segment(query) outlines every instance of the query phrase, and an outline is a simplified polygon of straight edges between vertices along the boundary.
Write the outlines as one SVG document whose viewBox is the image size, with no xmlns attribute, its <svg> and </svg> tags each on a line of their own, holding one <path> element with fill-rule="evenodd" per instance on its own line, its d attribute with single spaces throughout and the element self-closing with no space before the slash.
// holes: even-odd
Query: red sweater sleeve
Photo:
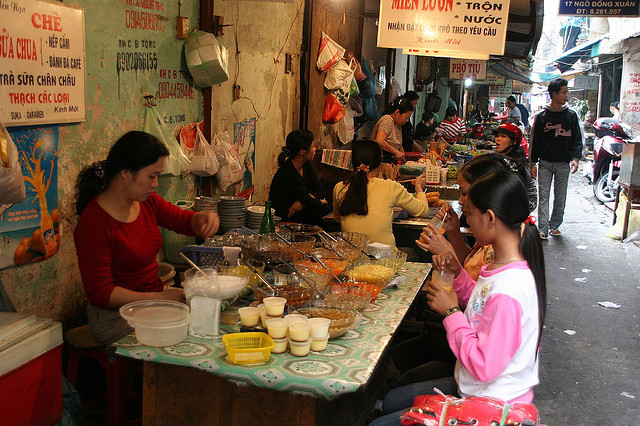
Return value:
<svg viewBox="0 0 640 426">
<path fill-rule="evenodd" d="M 190 210 L 186 210 L 176 206 L 168 202 L 154 192 L 149 198 L 149 202 L 154 206 L 158 223 L 158 225 L 184 235 L 196 236 L 191 225 L 191 219 L 196 213 Z"/>
</svg>

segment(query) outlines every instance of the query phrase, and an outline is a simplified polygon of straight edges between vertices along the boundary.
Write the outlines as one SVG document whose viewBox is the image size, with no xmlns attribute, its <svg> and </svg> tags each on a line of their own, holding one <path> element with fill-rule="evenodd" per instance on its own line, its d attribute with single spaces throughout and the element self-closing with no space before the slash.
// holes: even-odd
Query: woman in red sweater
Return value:
<svg viewBox="0 0 640 426">
<path fill-rule="evenodd" d="M 217 231 L 220 220 L 215 212 L 195 212 L 184 210 L 169 203 L 154 192 L 169 153 L 163 142 L 146 132 L 132 131 L 122 136 L 111 149 L 106 160 L 94 163 L 80 172 L 76 186 L 76 211 L 80 216 L 74 234 L 74 238 L 83 285 L 88 298 L 87 311 L 90 326 L 96 340 L 104 344 L 113 343 L 133 331 L 119 314 L 118 309 L 126 303 L 147 299 L 165 299 L 185 302 L 183 289 L 171 288 L 165 291 L 159 277 L 156 256 L 162 245 L 159 225 L 183 234 L 209 237 Z"/>
</svg>

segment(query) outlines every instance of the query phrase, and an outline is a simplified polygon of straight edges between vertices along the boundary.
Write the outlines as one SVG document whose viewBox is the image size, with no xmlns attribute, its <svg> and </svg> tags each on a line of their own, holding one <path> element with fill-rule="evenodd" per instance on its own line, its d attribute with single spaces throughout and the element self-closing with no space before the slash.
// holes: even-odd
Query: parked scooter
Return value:
<svg viewBox="0 0 640 426">
<path fill-rule="evenodd" d="M 614 201 L 618 185 L 618 178 L 623 144 L 632 138 L 632 131 L 629 125 L 612 118 L 599 118 L 594 124 L 596 138 L 594 142 L 593 156 L 593 160 L 585 163 L 583 167 L 583 175 L 594 185 L 593 189 L 595 197 L 600 201 L 604 203 Z"/>
</svg>

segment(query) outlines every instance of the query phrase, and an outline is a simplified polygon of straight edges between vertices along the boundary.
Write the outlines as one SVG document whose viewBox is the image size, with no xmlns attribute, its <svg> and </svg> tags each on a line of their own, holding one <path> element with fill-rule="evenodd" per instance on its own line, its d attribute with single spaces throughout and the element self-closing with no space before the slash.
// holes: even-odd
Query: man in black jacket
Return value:
<svg viewBox="0 0 640 426">
<path fill-rule="evenodd" d="M 535 118 L 530 145 L 531 174 L 534 179 L 538 176 L 538 190 L 539 194 L 538 211 L 538 224 L 541 239 L 547 239 L 548 234 L 558 237 L 561 233 L 559 227 L 563 220 L 567 191 L 569 174 L 578 171 L 578 161 L 582 154 L 582 136 L 577 113 L 566 106 L 568 95 L 568 83 L 566 79 L 559 78 L 549 82 L 548 91 L 551 97 L 551 103 L 541 112 Z M 549 199 L 552 180 L 553 182 L 554 196 L 553 211 L 549 219 Z"/>
</svg>

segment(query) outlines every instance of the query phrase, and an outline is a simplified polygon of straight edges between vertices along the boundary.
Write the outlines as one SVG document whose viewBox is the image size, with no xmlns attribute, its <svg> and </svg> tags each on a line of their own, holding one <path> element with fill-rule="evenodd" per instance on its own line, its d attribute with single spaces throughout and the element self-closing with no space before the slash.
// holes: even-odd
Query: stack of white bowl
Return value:
<svg viewBox="0 0 640 426">
<path fill-rule="evenodd" d="M 218 212 L 219 203 L 220 199 L 220 196 L 211 197 L 205 196 L 198 196 L 200 197 L 195 197 L 193 209 L 195 211 L 211 211 Z"/>
<path fill-rule="evenodd" d="M 244 227 L 246 222 L 245 198 L 236 196 L 221 196 L 219 205 L 220 229 L 224 233 L 232 229 Z"/>
<path fill-rule="evenodd" d="M 260 227 L 264 214 L 265 210 L 265 206 L 254 205 L 247 208 L 247 227 L 252 230 L 259 231 Z M 275 212 L 275 209 L 271 208 L 272 216 Z"/>
</svg>

